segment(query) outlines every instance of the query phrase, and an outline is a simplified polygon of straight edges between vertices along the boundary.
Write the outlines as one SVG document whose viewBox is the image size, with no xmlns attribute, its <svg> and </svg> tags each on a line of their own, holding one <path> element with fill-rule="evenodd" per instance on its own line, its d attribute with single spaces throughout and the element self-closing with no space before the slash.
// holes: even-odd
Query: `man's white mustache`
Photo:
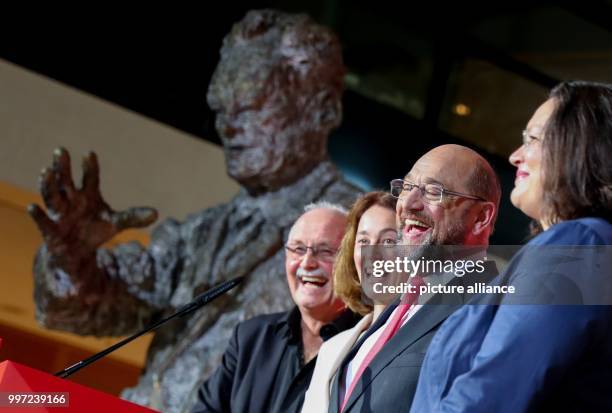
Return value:
<svg viewBox="0 0 612 413">
<path fill-rule="evenodd" d="M 310 271 L 312 270 L 308 270 L 301 268 L 303 267 L 298 267 L 297 271 L 296 272 L 296 276 L 300 278 L 306 276 L 316 277 L 320 277 L 329 278 L 326 272 L 320 268 Z"/>
</svg>

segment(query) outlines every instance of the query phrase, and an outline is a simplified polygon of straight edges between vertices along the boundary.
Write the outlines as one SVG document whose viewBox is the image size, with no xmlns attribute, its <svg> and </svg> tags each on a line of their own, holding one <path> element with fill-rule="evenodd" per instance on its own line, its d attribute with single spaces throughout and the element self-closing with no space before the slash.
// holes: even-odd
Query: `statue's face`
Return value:
<svg viewBox="0 0 612 413">
<path fill-rule="evenodd" d="M 289 97 L 282 96 L 266 96 L 265 92 L 261 91 L 259 96 L 253 98 L 237 96 L 235 102 L 216 110 L 216 116 L 215 127 L 223 143 L 228 174 L 236 180 L 241 181 L 251 179 L 257 176 L 274 173 L 283 165 L 285 158 L 291 156 L 291 149 L 296 150 L 302 138 L 302 132 L 295 117 L 293 103 Z M 284 91 L 279 91 L 279 95 Z"/>
<path fill-rule="evenodd" d="M 312 165 L 314 157 L 319 161 L 322 156 L 321 151 L 325 151 L 326 137 L 320 126 L 310 121 L 312 114 L 308 106 L 312 101 L 309 96 L 294 85 L 286 84 L 285 76 L 275 76 L 273 72 L 280 69 L 271 66 L 263 56 L 235 47 L 223 56 L 213 76 L 207 97 L 209 105 L 216 114 L 216 129 L 223 143 L 228 174 L 248 188 L 272 188 L 286 183 L 299 176 L 301 171 Z"/>
</svg>

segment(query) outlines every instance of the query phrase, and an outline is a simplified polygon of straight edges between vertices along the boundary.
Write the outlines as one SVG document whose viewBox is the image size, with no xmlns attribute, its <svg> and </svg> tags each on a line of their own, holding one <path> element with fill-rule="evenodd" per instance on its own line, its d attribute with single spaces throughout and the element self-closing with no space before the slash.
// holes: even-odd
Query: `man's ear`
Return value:
<svg viewBox="0 0 612 413">
<path fill-rule="evenodd" d="M 309 111 L 315 118 L 311 120 L 319 125 L 323 129 L 330 131 L 335 128 L 341 123 L 342 113 L 342 105 L 341 101 L 336 94 L 328 90 L 324 90 L 318 92 L 309 103 Z"/>
<path fill-rule="evenodd" d="M 482 234 L 485 230 L 489 229 L 489 234 L 493 233 L 493 225 L 494 219 L 496 215 L 496 208 L 493 202 L 480 202 L 480 209 L 476 218 L 472 231 L 474 235 L 478 235 Z"/>
</svg>

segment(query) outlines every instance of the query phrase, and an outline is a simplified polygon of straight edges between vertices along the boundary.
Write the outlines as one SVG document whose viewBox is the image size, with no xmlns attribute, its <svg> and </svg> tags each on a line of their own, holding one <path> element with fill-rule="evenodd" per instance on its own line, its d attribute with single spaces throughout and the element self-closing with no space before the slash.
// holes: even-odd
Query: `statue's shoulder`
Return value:
<svg viewBox="0 0 612 413">
<path fill-rule="evenodd" d="M 355 202 L 358 197 L 362 195 L 364 191 L 360 188 L 348 181 L 340 174 L 338 178 L 333 180 L 325 189 L 321 197 L 322 200 L 340 204 L 348 208 Z"/>
<path fill-rule="evenodd" d="M 201 232 L 201 230 L 208 228 L 221 216 L 231 207 L 231 201 L 228 203 L 224 203 L 213 206 L 188 215 L 182 222 L 174 218 L 167 218 L 155 227 L 152 233 L 152 240 L 156 241 L 163 240 L 173 244 L 179 242 L 179 240 L 189 238 L 194 232 Z"/>
<path fill-rule="evenodd" d="M 211 207 L 206 208 L 194 213 L 189 214 L 186 218 L 182 225 L 193 226 L 197 226 L 202 224 L 208 222 L 216 220 L 219 216 L 223 215 L 227 210 L 231 208 L 232 203 L 234 200 L 233 198 L 230 202 L 218 204 Z"/>
</svg>

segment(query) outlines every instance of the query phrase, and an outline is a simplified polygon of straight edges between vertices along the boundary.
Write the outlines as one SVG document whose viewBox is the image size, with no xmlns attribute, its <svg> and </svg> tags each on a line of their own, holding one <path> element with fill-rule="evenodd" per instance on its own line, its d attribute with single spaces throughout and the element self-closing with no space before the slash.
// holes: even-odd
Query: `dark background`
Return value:
<svg viewBox="0 0 612 413">
<path fill-rule="evenodd" d="M 579 78 L 612 83 L 612 1 L 555 2 L 498 2 L 494 5 L 446 4 L 442 2 L 409 3 L 403 6 L 391 1 L 290 1 L 200 3 L 191 10 L 184 6 L 132 7 L 108 5 L 65 11 L 32 5 L 25 13 L 4 13 L 0 57 L 219 145 L 213 116 L 205 101 L 206 88 L 217 61 L 222 38 L 249 9 L 269 7 L 294 12 L 306 12 L 321 23 L 334 28 L 343 44 L 347 74 L 343 125 L 330 137 L 330 154 L 348 178 L 366 189 L 387 187 L 389 180 L 404 176 L 416 159 L 433 146 L 453 142 L 471 146 L 487 156 L 501 177 L 504 190 L 499 220 L 492 242 L 498 244 L 522 243 L 527 235 L 527 219 L 508 202 L 515 172 L 506 159 L 519 144 L 521 130 L 549 89 L 560 80 Z"/>
</svg>

